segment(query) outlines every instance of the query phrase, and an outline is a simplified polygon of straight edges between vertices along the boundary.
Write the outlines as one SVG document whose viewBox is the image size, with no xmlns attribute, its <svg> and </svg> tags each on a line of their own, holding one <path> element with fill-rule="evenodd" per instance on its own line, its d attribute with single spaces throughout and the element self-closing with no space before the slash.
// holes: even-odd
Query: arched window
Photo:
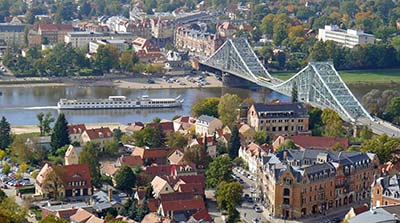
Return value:
<svg viewBox="0 0 400 223">
<path fill-rule="evenodd" d="M 290 189 L 286 188 L 284 188 L 283 195 L 286 196 L 290 196 Z"/>
<path fill-rule="evenodd" d="M 380 194 L 378 193 L 380 192 L 378 188 L 376 191 L 376 194 Z"/>
</svg>

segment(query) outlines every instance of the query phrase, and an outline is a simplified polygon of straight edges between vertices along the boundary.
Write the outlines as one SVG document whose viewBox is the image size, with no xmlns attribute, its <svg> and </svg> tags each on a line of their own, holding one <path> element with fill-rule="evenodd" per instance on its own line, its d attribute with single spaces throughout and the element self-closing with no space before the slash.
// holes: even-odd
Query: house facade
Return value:
<svg viewBox="0 0 400 223">
<path fill-rule="evenodd" d="M 206 115 L 201 115 L 196 121 L 195 125 L 196 129 L 196 134 L 202 136 L 206 135 L 211 136 L 217 131 L 215 130 L 222 128 L 222 121 L 214 117 Z"/>
<path fill-rule="evenodd" d="M 371 203 L 373 207 L 377 207 L 391 205 L 395 205 L 400 204 L 400 174 L 396 173 L 398 174 L 396 174 L 392 176 L 384 176 L 380 177 L 374 181 L 371 187 Z"/>
<path fill-rule="evenodd" d="M 107 127 L 102 127 L 100 128 L 87 129 L 82 133 L 81 138 L 81 140 L 83 144 L 90 142 L 92 142 L 98 144 L 99 147 L 98 147 L 102 152 L 104 149 L 106 144 L 113 141 L 114 140 L 113 138 L 112 131 Z"/>
<path fill-rule="evenodd" d="M 256 103 L 251 105 L 248 112 L 248 124 L 252 127 L 257 131 L 264 130 L 266 131 L 268 135 L 274 136 L 283 135 L 288 135 L 309 134 L 309 116 L 306 108 L 303 103 L 271 103 L 267 104 L 261 103 Z"/>
</svg>

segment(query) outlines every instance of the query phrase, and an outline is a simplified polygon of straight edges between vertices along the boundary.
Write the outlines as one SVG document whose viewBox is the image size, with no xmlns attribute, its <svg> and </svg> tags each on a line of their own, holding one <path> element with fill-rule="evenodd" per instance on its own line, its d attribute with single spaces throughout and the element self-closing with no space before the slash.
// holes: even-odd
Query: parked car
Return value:
<svg viewBox="0 0 400 223">
<path fill-rule="evenodd" d="M 252 223 L 259 223 L 261 221 L 257 218 L 253 218 L 252 221 Z"/>
<path fill-rule="evenodd" d="M 257 213 L 261 213 L 262 211 L 263 210 L 259 207 L 256 207 L 255 210 Z"/>
</svg>

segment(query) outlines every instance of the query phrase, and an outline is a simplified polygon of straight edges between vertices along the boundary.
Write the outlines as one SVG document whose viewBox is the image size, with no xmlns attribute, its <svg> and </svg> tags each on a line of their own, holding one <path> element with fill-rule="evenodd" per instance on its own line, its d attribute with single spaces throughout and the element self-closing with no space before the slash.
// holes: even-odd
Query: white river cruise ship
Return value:
<svg viewBox="0 0 400 223">
<path fill-rule="evenodd" d="M 184 99 L 181 99 L 180 95 L 175 98 L 151 98 L 145 94 L 144 96 L 136 98 L 130 99 L 123 96 L 111 96 L 107 99 L 61 99 L 57 104 L 57 108 L 60 110 L 75 110 L 98 109 L 127 109 L 150 108 L 165 108 L 178 107 L 182 106 Z"/>
</svg>

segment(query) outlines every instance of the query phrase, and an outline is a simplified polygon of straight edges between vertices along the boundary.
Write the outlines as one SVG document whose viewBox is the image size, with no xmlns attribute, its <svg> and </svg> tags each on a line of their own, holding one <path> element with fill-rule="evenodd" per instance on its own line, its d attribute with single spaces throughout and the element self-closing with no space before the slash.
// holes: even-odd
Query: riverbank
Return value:
<svg viewBox="0 0 400 223">
<path fill-rule="evenodd" d="M 383 84 L 394 83 L 400 83 L 400 69 L 385 69 L 383 70 L 365 70 L 343 71 L 339 71 L 340 76 L 345 82 L 349 84 L 366 83 L 379 83 Z M 293 76 L 297 72 L 275 72 L 270 75 L 283 80 L 286 80 Z"/>
<path fill-rule="evenodd" d="M 175 81 L 172 83 L 167 83 L 167 81 L 162 78 L 151 78 L 155 83 L 148 83 L 148 78 L 138 78 L 116 77 L 106 77 L 102 78 L 98 77 L 92 78 L 78 78 L 80 79 L 72 78 L 22 78 L 6 79 L 0 80 L 0 88 L 15 87 L 41 87 L 64 86 L 71 86 L 94 87 L 110 87 L 130 89 L 170 89 L 203 88 L 211 88 L 222 87 L 222 82 L 218 80 L 213 76 L 208 76 L 204 78 L 208 85 L 199 86 L 195 83 L 191 82 L 183 77 L 174 77 Z"/>
<path fill-rule="evenodd" d="M 40 131 L 37 125 L 12 125 L 11 128 L 12 133 L 15 134 L 22 134 L 35 133 L 39 133 Z M 87 124 L 85 123 L 87 129 L 95 128 L 106 127 L 110 128 L 112 130 L 116 128 L 120 128 L 122 130 L 121 131 L 125 132 L 125 130 L 128 126 L 128 125 L 120 123 L 91 123 Z"/>
</svg>

